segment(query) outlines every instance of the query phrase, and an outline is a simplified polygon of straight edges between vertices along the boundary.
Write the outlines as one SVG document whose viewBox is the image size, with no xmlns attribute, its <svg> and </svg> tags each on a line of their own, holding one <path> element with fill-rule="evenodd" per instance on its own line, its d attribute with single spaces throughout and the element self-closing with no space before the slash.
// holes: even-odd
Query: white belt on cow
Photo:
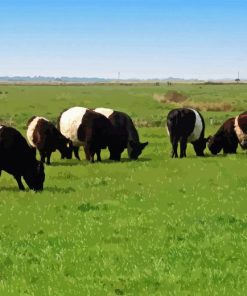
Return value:
<svg viewBox="0 0 247 296">
<path fill-rule="evenodd" d="M 240 145 L 244 145 L 242 144 L 247 141 L 247 134 L 244 133 L 240 127 L 238 123 L 238 119 L 239 117 L 238 115 L 235 119 L 234 128 L 235 131 L 240 144 Z"/>
</svg>

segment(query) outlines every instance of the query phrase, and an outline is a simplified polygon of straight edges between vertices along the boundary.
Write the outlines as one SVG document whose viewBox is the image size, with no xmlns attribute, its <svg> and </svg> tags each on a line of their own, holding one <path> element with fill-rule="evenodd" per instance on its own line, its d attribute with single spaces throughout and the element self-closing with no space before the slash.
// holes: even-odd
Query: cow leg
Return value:
<svg viewBox="0 0 247 296">
<path fill-rule="evenodd" d="M 120 161 L 121 157 L 121 155 L 122 151 L 117 151 L 109 149 L 110 153 L 110 155 L 109 159 L 112 160 L 116 161 Z"/>
<path fill-rule="evenodd" d="M 48 151 L 50 152 L 47 152 L 46 157 L 47 155 L 47 160 L 46 164 L 49 165 L 50 165 L 50 160 L 52 152 Z"/>
<path fill-rule="evenodd" d="M 101 161 L 101 154 L 100 156 L 101 150 L 100 149 L 96 151 L 97 157 L 97 161 Z"/>
<path fill-rule="evenodd" d="M 180 158 L 186 157 L 187 140 L 186 138 L 182 138 L 180 142 Z"/>
<path fill-rule="evenodd" d="M 85 151 L 86 160 L 90 161 L 91 160 L 90 151 L 88 146 L 84 146 L 84 153 Z"/>
<path fill-rule="evenodd" d="M 121 154 L 117 155 L 117 157 L 114 153 L 114 156 L 110 154 L 110 158 L 108 159 L 116 161 L 120 161 L 121 157 Z"/>
<path fill-rule="evenodd" d="M 177 150 L 178 144 L 178 140 L 175 138 L 173 138 L 171 142 L 172 142 L 172 156 L 170 157 L 174 158 L 172 157 L 178 158 Z"/>
<path fill-rule="evenodd" d="M 25 190 L 23 183 L 22 185 L 21 176 L 19 175 L 14 175 L 14 177 L 18 184 L 19 190 Z"/>
<path fill-rule="evenodd" d="M 93 163 L 94 163 L 94 156 L 96 152 L 96 150 L 92 145 L 91 143 L 89 147 L 88 145 L 88 148 L 90 156 L 90 162 Z"/>
<path fill-rule="evenodd" d="M 79 153 L 79 147 L 77 147 L 73 146 L 73 150 L 75 157 L 79 160 L 80 160 Z"/>
<path fill-rule="evenodd" d="M 94 163 L 94 153 L 95 155 L 94 151 L 90 156 L 90 159 L 91 163 Z"/>
</svg>

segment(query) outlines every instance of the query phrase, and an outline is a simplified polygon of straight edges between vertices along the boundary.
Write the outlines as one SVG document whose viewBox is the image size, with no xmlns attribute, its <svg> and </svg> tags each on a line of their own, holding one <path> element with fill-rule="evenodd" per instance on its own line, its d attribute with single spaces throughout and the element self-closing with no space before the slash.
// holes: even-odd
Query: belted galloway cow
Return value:
<svg viewBox="0 0 247 296">
<path fill-rule="evenodd" d="M 72 142 L 61 134 L 59 130 L 47 119 L 43 117 L 33 116 L 28 120 L 27 137 L 28 141 L 31 146 L 38 149 L 41 157 L 41 161 L 44 162 L 46 158 L 48 166 L 50 164 L 50 160 L 51 154 L 57 150 L 61 153 L 61 158 L 65 158 L 70 159 L 72 158 Z"/>
<path fill-rule="evenodd" d="M 170 141 L 172 145 L 172 154 L 171 156 L 176 158 L 178 157 L 177 148 L 180 141 L 180 158 L 186 157 L 186 153 L 187 143 L 191 143 L 193 145 L 195 152 L 197 156 L 204 156 L 204 152 L 206 145 L 207 140 L 208 139 L 204 138 L 205 126 L 204 120 L 201 114 L 197 111 L 193 109 L 185 108 L 178 108 L 170 111 L 167 116 L 167 131 L 170 137 Z"/>
<path fill-rule="evenodd" d="M 235 117 L 234 125 L 234 129 L 238 140 L 241 147 L 241 148 L 246 150 L 247 148 L 247 112 L 244 112 L 239 115 Z"/>
<path fill-rule="evenodd" d="M 135 161 L 139 157 L 143 150 L 148 144 L 148 142 L 142 143 L 140 142 L 138 133 L 132 120 L 129 115 L 123 112 L 112 110 L 114 109 L 102 108 L 95 108 L 94 111 L 103 115 L 108 118 L 111 122 L 115 129 L 115 133 L 117 141 L 117 145 L 118 149 L 110 151 L 110 159 L 120 160 L 121 154 L 126 147 L 127 149 L 129 158 Z M 114 155 L 115 150 L 116 151 L 121 153 L 118 155 Z"/>
<path fill-rule="evenodd" d="M 23 177 L 26 183 L 30 189 L 37 191 L 43 190 L 43 185 L 45 177 L 44 171 L 44 167 L 42 162 L 36 160 L 35 153 L 31 147 L 27 143 L 27 142 L 20 132 L 13 128 L 2 125 L 0 125 L 0 176 L 2 170 L 14 176 L 17 182 L 18 186 L 21 191 L 25 189 L 21 179 Z"/>
<path fill-rule="evenodd" d="M 118 149 L 117 144 L 117 140 L 115 137 L 114 129 L 110 121 L 104 116 L 87 108 L 81 107 L 73 107 L 62 112 L 58 120 L 58 127 L 60 131 L 64 136 L 72 141 L 74 154 L 77 159 L 80 159 L 79 154 L 79 147 L 83 145 L 87 161 L 88 160 L 94 163 L 94 155 L 97 154 L 97 160 L 101 162 L 101 149 L 109 148 L 110 152 L 114 155 L 114 152 Z M 116 153 L 117 155 L 120 153 Z"/>
<path fill-rule="evenodd" d="M 230 118 L 225 121 L 214 135 L 209 137 L 208 144 L 208 148 L 212 154 L 216 155 L 216 154 L 220 153 L 221 150 L 223 150 L 223 153 L 226 154 L 236 153 L 238 145 L 238 138 L 236 134 L 235 127 L 235 118 L 233 117 L 234 118 Z"/>
</svg>

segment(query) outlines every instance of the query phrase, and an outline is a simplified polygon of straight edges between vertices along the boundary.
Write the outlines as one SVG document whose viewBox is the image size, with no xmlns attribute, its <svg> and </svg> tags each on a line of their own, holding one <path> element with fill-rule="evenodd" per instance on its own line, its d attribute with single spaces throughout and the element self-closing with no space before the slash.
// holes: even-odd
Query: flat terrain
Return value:
<svg viewBox="0 0 247 296">
<path fill-rule="evenodd" d="M 25 136 L 26 121 L 33 115 L 45 116 L 55 122 L 60 112 L 67 107 L 78 105 L 88 107 L 109 107 L 129 113 L 137 124 L 141 140 L 150 142 L 138 161 L 129 161 L 125 151 L 122 161 L 118 163 L 108 161 L 108 150 L 102 153 L 102 163 L 89 164 L 84 159 L 84 152 L 80 152 L 82 160 L 60 160 L 59 152 L 52 155 L 52 165 L 46 168 L 45 190 L 41 193 L 19 192 L 13 177 L 3 172 L 0 178 L 0 295 L 174 295 L 247 295 L 247 154 L 239 148 L 237 155 L 213 157 L 207 149 L 205 158 L 197 158 L 189 144 L 186 159 L 170 159 L 171 147 L 165 129 L 165 122 L 168 111 L 177 105 L 173 102 L 161 103 L 155 98 L 164 96 L 168 91 L 177 91 L 187 97 L 187 102 L 206 108 L 205 103 L 220 109 L 222 103 L 222 111 L 202 111 L 206 124 L 206 135 L 213 134 L 225 119 L 247 109 L 247 85 L 195 85 L 177 84 L 172 86 L 162 85 L 96 85 L 74 86 L 22 86 L 0 85 L 0 121 L 18 128 Z M 224 103 L 231 105 L 225 110 Z"/>
</svg>

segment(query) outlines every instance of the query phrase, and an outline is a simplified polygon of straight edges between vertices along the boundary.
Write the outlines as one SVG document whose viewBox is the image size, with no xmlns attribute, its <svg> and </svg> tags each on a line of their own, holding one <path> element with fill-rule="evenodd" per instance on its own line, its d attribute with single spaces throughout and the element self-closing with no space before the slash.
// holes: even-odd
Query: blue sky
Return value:
<svg viewBox="0 0 247 296">
<path fill-rule="evenodd" d="M 185 78 L 236 78 L 238 70 L 241 78 L 247 78 L 247 39 L 246 35 L 247 21 L 247 0 L 154 0 L 150 1 L 142 0 L 105 0 L 59 0 L 0 0 L 0 76 L 28 75 L 97 77 L 116 78 L 119 71 L 122 78 L 165 78 L 170 76 Z"/>
</svg>

